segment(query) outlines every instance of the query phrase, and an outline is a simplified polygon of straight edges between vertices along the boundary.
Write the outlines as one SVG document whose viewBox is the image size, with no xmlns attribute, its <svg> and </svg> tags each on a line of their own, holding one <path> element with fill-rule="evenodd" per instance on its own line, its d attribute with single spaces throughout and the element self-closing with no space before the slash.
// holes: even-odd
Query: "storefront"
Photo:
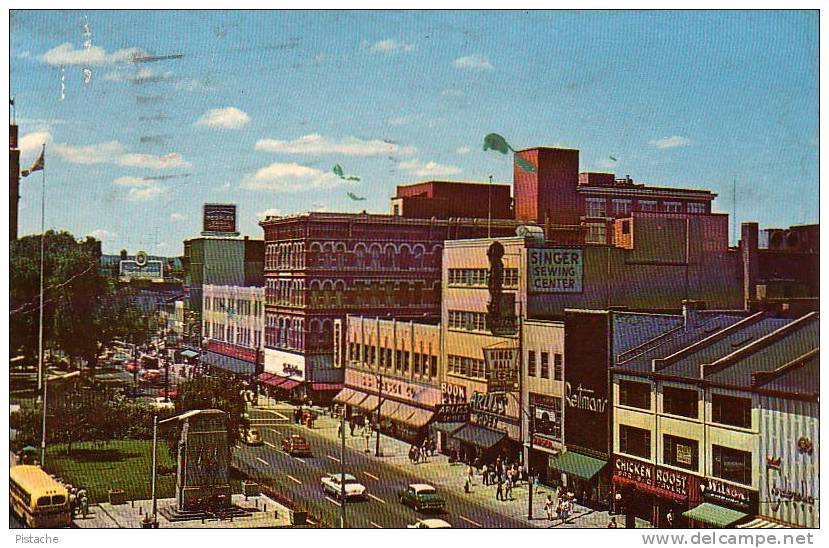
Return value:
<svg viewBox="0 0 829 548">
<path fill-rule="evenodd" d="M 568 450 L 555 455 L 551 455 L 548 460 L 549 474 L 548 481 L 554 485 L 563 485 L 569 493 L 573 494 L 579 503 L 586 506 L 599 504 L 606 500 L 609 489 L 604 471 L 607 465 L 607 461 L 575 450 Z"/>
<path fill-rule="evenodd" d="M 700 477 L 695 475 L 667 468 L 624 456 L 614 455 L 612 460 L 613 468 L 613 484 L 612 503 L 616 512 L 625 514 L 628 518 L 637 517 L 646 521 L 659 528 L 675 527 L 684 528 L 689 526 L 689 521 L 683 514 L 701 502 Z"/>
<path fill-rule="evenodd" d="M 379 416 L 381 433 L 415 444 L 421 444 L 429 435 L 428 424 L 432 421 L 436 407 L 440 401 L 440 391 L 436 387 L 355 370 L 347 369 L 345 375 L 345 386 L 333 399 L 334 404 L 345 405 L 347 417 L 358 424 L 364 423 L 367 418 L 370 424 L 376 425 Z"/>
<path fill-rule="evenodd" d="M 690 520 L 688 524 L 692 527 L 709 528 L 707 527 L 718 528 L 733 527 L 747 521 L 758 513 L 759 505 L 759 496 L 758 491 L 746 488 L 715 478 L 707 478 L 700 481 L 699 487 L 702 497 L 702 503 L 685 512 L 684 516 Z"/>
<path fill-rule="evenodd" d="M 469 407 L 470 419 L 463 427 L 455 429 L 452 433 L 448 434 L 447 447 L 449 454 L 456 454 L 459 459 L 465 462 L 493 463 L 499 458 L 505 462 L 518 462 L 522 458 L 520 424 L 519 418 L 508 412 L 512 409 L 510 397 L 507 393 L 484 393 L 475 391 L 469 399 Z"/>
</svg>

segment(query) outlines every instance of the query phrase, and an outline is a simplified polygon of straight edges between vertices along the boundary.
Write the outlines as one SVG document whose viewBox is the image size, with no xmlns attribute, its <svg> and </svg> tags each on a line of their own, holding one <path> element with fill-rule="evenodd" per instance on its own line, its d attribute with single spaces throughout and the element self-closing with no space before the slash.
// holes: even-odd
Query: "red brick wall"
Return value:
<svg viewBox="0 0 829 548">
<path fill-rule="evenodd" d="M 514 194 L 516 219 L 541 223 L 546 223 L 548 215 L 550 224 L 578 224 L 582 206 L 582 201 L 577 191 L 579 163 L 579 151 L 574 149 L 535 148 L 521 151 L 517 154 L 537 167 L 536 173 L 528 172 L 514 165 Z"/>
</svg>

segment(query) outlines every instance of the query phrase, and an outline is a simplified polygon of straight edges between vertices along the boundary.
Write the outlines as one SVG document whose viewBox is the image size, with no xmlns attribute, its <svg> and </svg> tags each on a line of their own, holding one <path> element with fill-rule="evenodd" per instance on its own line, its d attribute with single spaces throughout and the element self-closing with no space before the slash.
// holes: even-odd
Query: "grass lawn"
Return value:
<svg viewBox="0 0 829 548">
<path fill-rule="evenodd" d="M 56 444 L 48 448 L 47 463 L 46 470 L 77 486 L 87 487 L 92 503 L 108 501 L 108 491 L 112 488 L 120 488 L 126 492 L 127 500 L 151 499 L 150 473 L 152 466 L 152 440 L 115 440 L 100 446 L 95 443 L 85 443 L 73 444 L 71 454 L 66 456 L 65 445 Z M 167 475 L 157 475 L 157 498 L 175 498 L 175 473 Z M 159 442 L 157 453 L 159 469 L 174 469 L 175 461 L 170 458 L 166 443 Z M 241 480 L 231 475 L 230 482 L 233 493 L 242 493 Z"/>
<path fill-rule="evenodd" d="M 65 445 L 56 444 L 48 448 L 47 463 L 47 470 L 73 484 L 87 488 L 92 502 L 108 501 L 108 491 L 112 488 L 119 488 L 125 491 L 128 499 L 151 499 L 150 473 L 152 466 L 152 440 L 116 440 L 100 446 L 95 443 L 85 443 L 73 444 L 71 454 L 66 456 Z M 170 498 L 175 496 L 175 475 L 157 475 L 157 498 Z M 164 443 L 159 443 L 157 454 L 159 468 L 172 468 L 174 464 Z"/>
</svg>

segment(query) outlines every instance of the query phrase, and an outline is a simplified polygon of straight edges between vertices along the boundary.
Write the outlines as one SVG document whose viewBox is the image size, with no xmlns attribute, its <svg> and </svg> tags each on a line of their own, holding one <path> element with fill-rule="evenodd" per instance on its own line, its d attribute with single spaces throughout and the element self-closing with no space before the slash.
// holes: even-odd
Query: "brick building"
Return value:
<svg viewBox="0 0 829 548">
<path fill-rule="evenodd" d="M 436 318 L 440 313 L 440 278 L 443 243 L 448 240 L 484 237 L 490 230 L 493 235 L 514 235 L 518 223 L 513 220 L 459 218 L 443 219 L 426 219 L 374 214 L 308 213 L 284 217 L 270 217 L 261 222 L 265 240 L 265 372 L 284 376 L 300 383 L 296 390 L 305 391 L 313 401 L 328 401 L 342 387 L 343 371 L 334 360 L 334 323 L 349 314 L 402 320 Z"/>
<path fill-rule="evenodd" d="M 431 218 L 446 219 L 451 217 L 509 219 L 514 218 L 511 206 L 510 185 L 490 183 L 435 181 L 428 181 L 414 184 L 398 186 L 396 195 L 391 199 L 393 215 L 411 218 Z"/>
</svg>

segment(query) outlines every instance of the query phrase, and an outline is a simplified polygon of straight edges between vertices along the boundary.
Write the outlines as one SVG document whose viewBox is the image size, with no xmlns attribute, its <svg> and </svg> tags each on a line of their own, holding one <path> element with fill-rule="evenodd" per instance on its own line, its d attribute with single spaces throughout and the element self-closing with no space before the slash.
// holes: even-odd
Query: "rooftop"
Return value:
<svg viewBox="0 0 829 548">
<path fill-rule="evenodd" d="M 469 185 L 490 186 L 511 187 L 513 183 L 504 183 L 494 182 L 490 183 L 486 181 L 460 181 L 438 180 L 429 180 L 420 182 L 401 185 L 397 185 L 397 188 L 408 188 L 431 184 L 444 185 Z"/>
</svg>

